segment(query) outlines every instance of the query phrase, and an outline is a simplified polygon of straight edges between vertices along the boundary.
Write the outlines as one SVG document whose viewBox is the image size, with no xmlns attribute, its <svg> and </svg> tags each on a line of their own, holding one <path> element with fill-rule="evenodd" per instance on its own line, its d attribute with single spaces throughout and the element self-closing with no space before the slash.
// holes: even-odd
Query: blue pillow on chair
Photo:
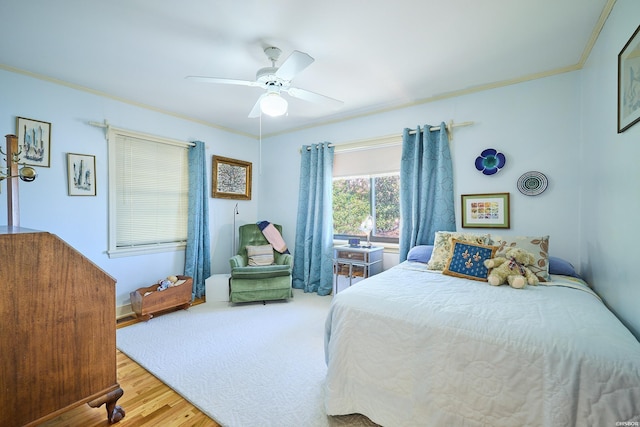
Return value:
<svg viewBox="0 0 640 427">
<path fill-rule="evenodd" d="M 433 249 L 433 245 L 418 245 L 411 248 L 407 256 L 407 260 L 410 261 L 425 263 L 428 263 L 431 257 Z"/>
</svg>

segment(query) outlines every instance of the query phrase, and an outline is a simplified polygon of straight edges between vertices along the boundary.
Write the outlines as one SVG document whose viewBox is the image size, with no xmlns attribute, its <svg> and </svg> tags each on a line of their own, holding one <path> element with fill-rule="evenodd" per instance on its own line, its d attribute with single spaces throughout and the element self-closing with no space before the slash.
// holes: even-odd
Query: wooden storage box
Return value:
<svg viewBox="0 0 640 427">
<path fill-rule="evenodd" d="M 158 284 L 147 287 L 140 288 L 130 294 L 132 308 L 138 319 L 146 321 L 152 318 L 155 313 L 174 308 L 182 309 L 186 309 L 191 306 L 192 298 L 192 285 L 193 281 L 191 277 L 183 276 L 177 276 L 178 280 L 185 280 L 185 282 L 177 286 L 170 287 L 162 291 L 157 291 Z M 148 291 L 149 294 L 145 295 Z"/>
</svg>

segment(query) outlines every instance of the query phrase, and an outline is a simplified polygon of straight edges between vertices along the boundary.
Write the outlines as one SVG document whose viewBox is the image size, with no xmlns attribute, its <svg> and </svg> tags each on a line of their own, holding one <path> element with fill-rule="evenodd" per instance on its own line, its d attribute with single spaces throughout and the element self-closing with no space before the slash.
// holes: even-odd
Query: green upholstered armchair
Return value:
<svg viewBox="0 0 640 427">
<path fill-rule="evenodd" d="M 291 279 L 293 264 L 293 257 L 289 254 L 282 254 L 274 250 L 274 264 L 262 266 L 250 266 L 246 246 L 260 246 L 269 244 L 257 224 L 247 224 L 239 227 L 239 245 L 238 254 L 230 258 L 231 271 L 229 298 L 232 303 L 258 301 L 288 299 L 293 296 L 292 291 Z M 278 231 L 282 234 L 282 226 L 273 224 Z"/>
</svg>

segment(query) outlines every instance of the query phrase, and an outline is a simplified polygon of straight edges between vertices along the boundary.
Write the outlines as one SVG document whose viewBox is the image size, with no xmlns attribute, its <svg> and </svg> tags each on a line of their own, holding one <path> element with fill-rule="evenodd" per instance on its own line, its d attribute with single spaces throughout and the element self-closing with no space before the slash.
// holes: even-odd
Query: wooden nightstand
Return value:
<svg viewBox="0 0 640 427">
<path fill-rule="evenodd" d="M 349 286 L 352 286 L 354 278 L 363 279 L 382 272 L 382 263 L 383 247 L 378 246 L 366 247 L 353 247 L 348 245 L 334 246 L 333 268 L 334 266 L 334 279 L 333 288 L 334 296 L 338 291 L 338 281 L 340 276 L 346 276 L 349 280 Z"/>
</svg>

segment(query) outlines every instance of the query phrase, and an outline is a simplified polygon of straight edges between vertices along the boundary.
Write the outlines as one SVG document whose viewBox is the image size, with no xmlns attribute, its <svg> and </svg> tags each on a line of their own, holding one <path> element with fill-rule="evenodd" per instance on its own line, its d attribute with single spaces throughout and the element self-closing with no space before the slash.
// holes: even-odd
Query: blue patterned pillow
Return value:
<svg viewBox="0 0 640 427">
<path fill-rule="evenodd" d="M 460 241 L 452 238 L 452 245 L 451 256 L 442 274 L 481 281 L 487 281 L 488 270 L 484 265 L 485 260 L 493 258 L 497 249 L 497 247 Z"/>
</svg>

